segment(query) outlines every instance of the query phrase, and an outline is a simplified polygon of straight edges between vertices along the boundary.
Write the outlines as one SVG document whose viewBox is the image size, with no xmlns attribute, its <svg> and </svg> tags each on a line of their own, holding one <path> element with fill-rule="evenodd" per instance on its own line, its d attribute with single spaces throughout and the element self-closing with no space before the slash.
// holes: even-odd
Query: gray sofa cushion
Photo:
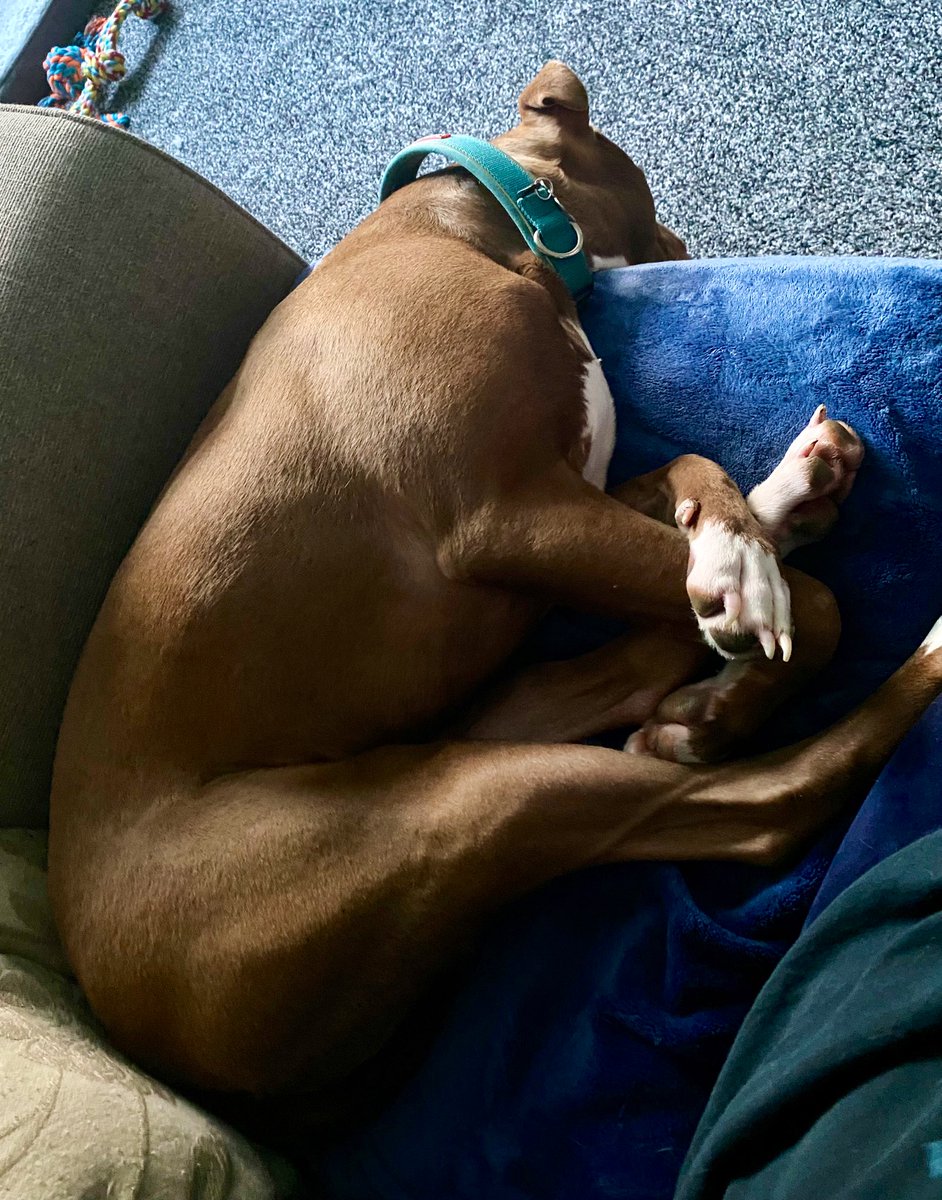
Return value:
<svg viewBox="0 0 942 1200">
<path fill-rule="evenodd" d="M 69 975 L 56 935 L 45 889 L 45 835 L 40 831 L 0 831 L 0 1200 L 70 1200 L 125 1197 L 140 1200 L 267 1200 L 293 1193 L 295 1181 L 284 1163 L 264 1159 L 234 1131 L 134 1066 L 109 1046 L 76 984 Z"/>
<path fill-rule="evenodd" d="M 44 825 L 57 729 L 75 662 L 111 577 L 205 411 L 235 370 L 255 330 L 289 289 L 303 263 L 294 253 L 207 182 L 126 132 L 54 110 L 0 106 L 0 825 Z"/>
</svg>

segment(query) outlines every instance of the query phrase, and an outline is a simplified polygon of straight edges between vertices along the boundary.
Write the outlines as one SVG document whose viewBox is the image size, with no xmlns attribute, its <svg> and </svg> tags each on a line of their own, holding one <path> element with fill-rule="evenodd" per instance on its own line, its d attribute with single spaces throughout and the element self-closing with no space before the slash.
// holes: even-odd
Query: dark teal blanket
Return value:
<svg viewBox="0 0 942 1200">
<path fill-rule="evenodd" d="M 711 1098 L 685 1168 L 676 1200 L 937 1200 L 942 1193 L 942 867 L 942 834 L 938 831 L 911 844 L 871 870 L 841 894 L 784 959 L 749 1014 Z"/>
<path fill-rule="evenodd" d="M 872 864 L 941 823 L 942 713 L 937 706 L 911 734 L 850 826 L 828 831 L 799 864 L 780 872 L 715 865 L 630 865 L 587 871 L 558 881 L 510 908 L 495 922 L 472 963 L 415 1078 L 376 1121 L 329 1155 L 324 1173 L 332 1196 L 346 1200 L 602 1200 L 669 1200 L 697 1123 L 738 1028 L 767 977 L 808 920 Z M 767 259 L 658 264 L 601 275 L 583 319 L 615 394 L 619 423 L 610 483 L 659 466 L 682 451 L 697 451 L 722 463 L 745 490 L 766 474 L 818 404 L 857 427 L 869 453 L 836 530 L 825 543 L 797 554 L 793 561 L 831 584 L 843 611 L 844 633 L 837 658 L 810 692 L 773 723 L 769 739 L 794 739 L 832 720 L 878 684 L 920 642 L 942 608 L 942 264 L 901 259 Z M 538 652 L 560 657 L 594 645 L 615 631 L 599 621 L 560 614 L 539 633 Z"/>
</svg>

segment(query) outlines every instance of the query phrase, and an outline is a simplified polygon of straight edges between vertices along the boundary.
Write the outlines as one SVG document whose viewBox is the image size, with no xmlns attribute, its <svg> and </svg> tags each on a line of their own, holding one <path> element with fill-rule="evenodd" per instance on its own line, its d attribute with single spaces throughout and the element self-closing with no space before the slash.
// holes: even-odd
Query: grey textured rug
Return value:
<svg viewBox="0 0 942 1200">
<path fill-rule="evenodd" d="M 132 20 L 123 45 L 133 72 L 115 99 L 132 114 L 132 130 L 206 175 L 304 255 L 312 258 L 329 248 L 372 207 L 383 164 L 398 148 L 422 133 L 450 130 L 490 137 L 514 122 L 516 94 L 547 57 L 562 57 L 580 73 L 590 93 L 594 123 L 623 145 L 647 172 L 663 220 L 685 236 L 694 255 L 791 253 L 942 254 L 942 7 L 937 0 L 730 0 L 527 0 L 462 0 L 433 4 L 407 0 L 174 0 L 174 11 L 153 26 Z"/>
</svg>

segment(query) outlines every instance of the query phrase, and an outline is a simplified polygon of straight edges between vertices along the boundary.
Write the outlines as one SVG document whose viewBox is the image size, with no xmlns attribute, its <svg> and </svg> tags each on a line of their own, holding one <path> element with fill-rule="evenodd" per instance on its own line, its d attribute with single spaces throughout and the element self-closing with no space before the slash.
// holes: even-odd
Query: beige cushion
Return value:
<svg viewBox="0 0 942 1200">
<path fill-rule="evenodd" d="M 300 258 L 207 182 L 126 132 L 54 110 L 0 105 L 0 826 L 45 824 L 51 766 L 58 725 L 76 659 L 114 571 L 205 411 L 233 373 L 253 333 L 290 287 L 302 264 Z"/>
<path fill-rule="evenodd" d="M 136 1200 L 266 1200 L 276 1194 L 272 1176 L 253 1149 L 235 1133 L 136 1068 L 107 1045 L 78 988 L 67 973 L 46 897 L 44 864 L 45 835 L 38 831 L 0 831 L 0 1200 L 77 1200 L 95 1197 Z"/>
</svg>

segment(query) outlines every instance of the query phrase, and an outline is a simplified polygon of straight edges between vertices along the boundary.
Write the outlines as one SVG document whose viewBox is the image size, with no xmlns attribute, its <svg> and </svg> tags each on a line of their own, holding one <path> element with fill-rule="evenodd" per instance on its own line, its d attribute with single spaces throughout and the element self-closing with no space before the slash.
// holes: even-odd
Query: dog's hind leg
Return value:
<svg viewBox="0 0 942 1200">
<path fill-rule="evenodd" d="M 793 851 L 813 830 L 867 790 L 900 738 L 942 688 L 942 621 L 932 637 L 867 703 L 821 736 L 762 758 L 716 767 L 687 767 L 594 747 L 470 742 L 379 749 L 339 763 L 245 771 L 218 779 L 139 823 L 118 853 L 106 846 L 81 878 L 52 876 L 68 949 L 86 992 L 119 1046 L 160 1073 L 210 1089 L 264 1096 L 280 1092 L 323 1094 L 376 1054 L 440 969 L 491 909 L 557 875 L 593 864 L 642 859 L 723 859 L 770 863 Z"/>
<path fill-rule="evenodd" d="M 536 663 L 520 670 L 486 690 L 452 729 L 459 737 L 540 742 L 575 742 L 610 730 L 638 726 L 651 719 L 665 696 L 705 674 L 716 660 L 691 622 L 648 625 L 610 641 L 594 651 L 569 659 Z"/>
</svg>

